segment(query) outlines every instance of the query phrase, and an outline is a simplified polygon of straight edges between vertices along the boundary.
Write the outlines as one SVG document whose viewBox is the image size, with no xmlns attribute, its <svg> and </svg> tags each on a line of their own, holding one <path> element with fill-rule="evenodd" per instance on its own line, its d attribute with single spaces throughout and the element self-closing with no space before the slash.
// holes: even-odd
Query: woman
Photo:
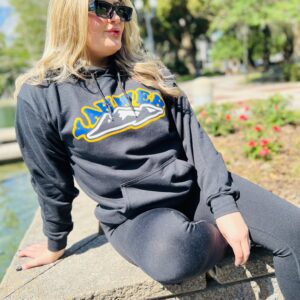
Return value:
<svg viewBox="0 0 300 300">
<path fill-rule="evenodd" d="M 18 78 L 16 85 L 17 110 L 15 127 L 18 141 L 24 160 L 30 170 L 32 185 L 38 196 L 44 225 L 43 230 L 48 239 L 47 243 L 30 246 L 20 251 L 19 256 L 33 259 L 22 266 L 24 270 L 53 262 L 63 255 L 67 244 L 67 236 L 73 228 L 71 216 L 72 202 L 79 192 L 74 185 L 73 174 L 80 186 L 97 204 L 95 215 L 100 221 L 106 236 L 116 250 L 131 263 L 139 267 L 154 279 L 164 284 L 177 283 L 207 271 L 223 258 L 226 250 L 232 249 L 235 256 L 235 266 L 245 264 L 249 256 L 251 243 L 261 245 L 273 251 L 276 273 L 281 290 L 287 299 L 295 299 L 300 289 L 300 242 L 299 238 L 300 224 L 299 208 L 257 185 L 227 170 L 221 154 L 217 151 L 198 121 L 185 94 L 179 89 L 173 76 L 158 58 L 153 58 L 142 51 L 136 13 L 130 1 L 49 0 L 46 43 L 44 53 L 32 70 Z"/>
</svg>

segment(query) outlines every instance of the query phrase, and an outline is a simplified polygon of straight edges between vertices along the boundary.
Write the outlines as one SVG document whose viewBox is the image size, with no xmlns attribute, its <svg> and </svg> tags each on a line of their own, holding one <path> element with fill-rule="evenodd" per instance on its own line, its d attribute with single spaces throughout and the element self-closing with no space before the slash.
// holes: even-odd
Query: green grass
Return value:
<svg viewBox="0 0 300 300">
<path fill-rule="evenodd" d="M 252 72 L 254 73 L 250 73 L 244 76 L 246 77 L 242 80 L 241 81 L 242 84 L 252 83 L 256 81 L 261 79 L 262 77 L 262 73 L 260 72 Z"/>
<path fill-rule="evenodd" d="M 195 79 L 196 78 L 197 78 L 196 76 L 192 75 L 176 75 L 176 81 L 179 82 L 183 82 Z"/>
</svg>

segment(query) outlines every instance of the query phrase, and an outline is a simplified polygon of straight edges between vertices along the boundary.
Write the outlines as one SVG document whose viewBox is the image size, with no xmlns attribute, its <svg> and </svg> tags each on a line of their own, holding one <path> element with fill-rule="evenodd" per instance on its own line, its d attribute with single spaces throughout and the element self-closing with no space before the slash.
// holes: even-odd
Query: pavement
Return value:
<svg viewBox="0 0 300 300">
<path fill-rule="evenodd" d="M 280 94 L 291 100 L 288 106 L 291 109 L 300 109 L 300 82 L 289 82 L 267 83 L 245 83 L 245 75 L 227 75 L 229 76 L 201 77 L 187 82 L 183 82 L 178 84 L 187 95 L 191 102 L 196 105 L 201 105 L 207 103 L 209 98 L 211 98 L 211 102 L 216 103 L 233 102 L 246 101 L 256 99 L 264 100 L 275 94 Z"/>
</svg>

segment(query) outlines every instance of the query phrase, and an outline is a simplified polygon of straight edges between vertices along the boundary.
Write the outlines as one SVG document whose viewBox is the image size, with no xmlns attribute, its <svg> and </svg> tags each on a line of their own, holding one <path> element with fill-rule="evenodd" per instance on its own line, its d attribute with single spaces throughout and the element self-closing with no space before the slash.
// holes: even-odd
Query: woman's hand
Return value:
<svg viewBox="0 0 300 300">
<path fill-rule="evenodd" d="M 249 231 L 247 226 L 240 212 L 234 212 L 221 217 L 216 219 L 216 223 L 221 233 L 227 241 L 232 248 L 235 256 L 235 266 L 239 266 L 241 264 L 245 264 L 250 254 L 250 244 Z"/>
<path fill-rule="evenodd" d="M 22 270 L 30 269 L 31 268 L 44 265 L 49 264 L 56 261 L 57 260 L 64 254 L 65 250 L 65 249 L 60 250 L 56 252 L 51 252 L 53 251 L 48 250 L 47 243 L 46 241 L 46 243 L 36 244 L 31 245 L 21 250 L 17 254 L 19 258 L 24 257 L 29 257 L 33 258 L 33 259 L 22 265 Z"/>
</svg>

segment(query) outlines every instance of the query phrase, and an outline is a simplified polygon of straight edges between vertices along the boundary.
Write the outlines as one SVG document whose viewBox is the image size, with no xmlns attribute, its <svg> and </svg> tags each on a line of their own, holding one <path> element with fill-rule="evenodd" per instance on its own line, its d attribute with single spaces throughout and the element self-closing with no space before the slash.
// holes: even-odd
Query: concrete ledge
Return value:
<svg viewBox="0 0 300 300">
<path fill-rule="evenodd" d="M 181 284 L 163 285 L 155 281 L 136 266 L 128 262 L 113 248 L 104 235 L 98 234 L 99 225 L 94 213 L 96 203 L 80 191 L 80 195 L 74 200 L 72 214 L 75 227 L 68 237 L 68 247 L 63 257 L 52 264 L 19 272 L 15 270 L 17 265 L 24 263 L 29 258 L 22 258 L 14 257 L 0 285 L 0 299 L 22 300 L 35 299 L 118 299 L 181 299 L 187 300 L 206 299 L 220 299 L 224 300 L 241 299 L 269 299 L 282 299 L 272 267 L 272 258 L 268 252 L 259 248 L 252 251 L 246 267 L 235 267 L 233 263 L 233 257 L 229 252 L 222 262 L 207 273 L 196 277 Z M 39 208 L 30 226 L 20 244 L 20 249 L 33 243 L 46 241 L 42 231 L 42 222 Z"/>
<path fill-rule="evenodd" d="M 6 143 L 8 142 L 12 142 L 16 141 L 16 134 L 14 126 L 9 128 L 0 128 L 0 144 Z"/>
<path fill-rule="evenodd" d="M 194 293 L 190 293 L 170 298 L 165 298 L 163 299 L 184 300 L 285 300 L 280 293 L 276 278 L 273 276 L 269 277 L 258 278 L 245 282 L 241 282 L 233 283 L 229 285 L 221 285 L 214 282 L 208 282 L 207 288 L 201 291 Z M 158 299 L 156 298 L 149 298 L 152 299 Z"/>
<path fill-rule="evenodd" d="M 0 144 L 0 164 L 10 163 L 13 162 L 22 160 L 22 157 L 21 152 L 19 146 L 17 142 L 12 142 L 14 143 Z"/>
<path fill-rule="evenodd" d="M 271 252 L 267 250 L 262 247 L 251 247 L 251 256 L 245 266 L 241 266 L 237 267 L 234 264 L 234 257 L 233 253 L 224 258 L 222 262 L 218 264 L 212 269 L 208 272 L 211 277 L 215 279 L 218 283 L 223 284 L 234 282 L 251 278 L 254 278 L 266 275 L 267 276 L 276 274 L 273 265 L 273 260 Z"/>
<path fill-rule="evenodd" d="M 52 264 L 19 272 L 15 270 L 17 265 L 24 263 L 29 258 L 22 258 L 14 257 L 4 277 L 0 287 L 0 299 L 7 299 L 77 299 L 105 299 L 114 299 L 118 298 L 133 299 L 144 299 L 149 296 L 154 296 L 158 297 L 199 290 L 206 287 L 205 276 L 200 276 L 184 284 L 178 285 L 163 286 L 154 280 L 137 267 L 129 263 L 114 250 L 104 235 L 98 235 L 98 222 L 93 213 L 96 203 L 90 199 L 81 191 L 79 196 L 74 200 L 72 212 L 74 227 L 68 238 L 68 247 L 63 257 Z M 36 213 L 32 223 L 20 244 L 21 249 L 33 243 L 44 242 L 45 238 L 42 232 L 42 222 L 39 208 Z"/>
</svg>

